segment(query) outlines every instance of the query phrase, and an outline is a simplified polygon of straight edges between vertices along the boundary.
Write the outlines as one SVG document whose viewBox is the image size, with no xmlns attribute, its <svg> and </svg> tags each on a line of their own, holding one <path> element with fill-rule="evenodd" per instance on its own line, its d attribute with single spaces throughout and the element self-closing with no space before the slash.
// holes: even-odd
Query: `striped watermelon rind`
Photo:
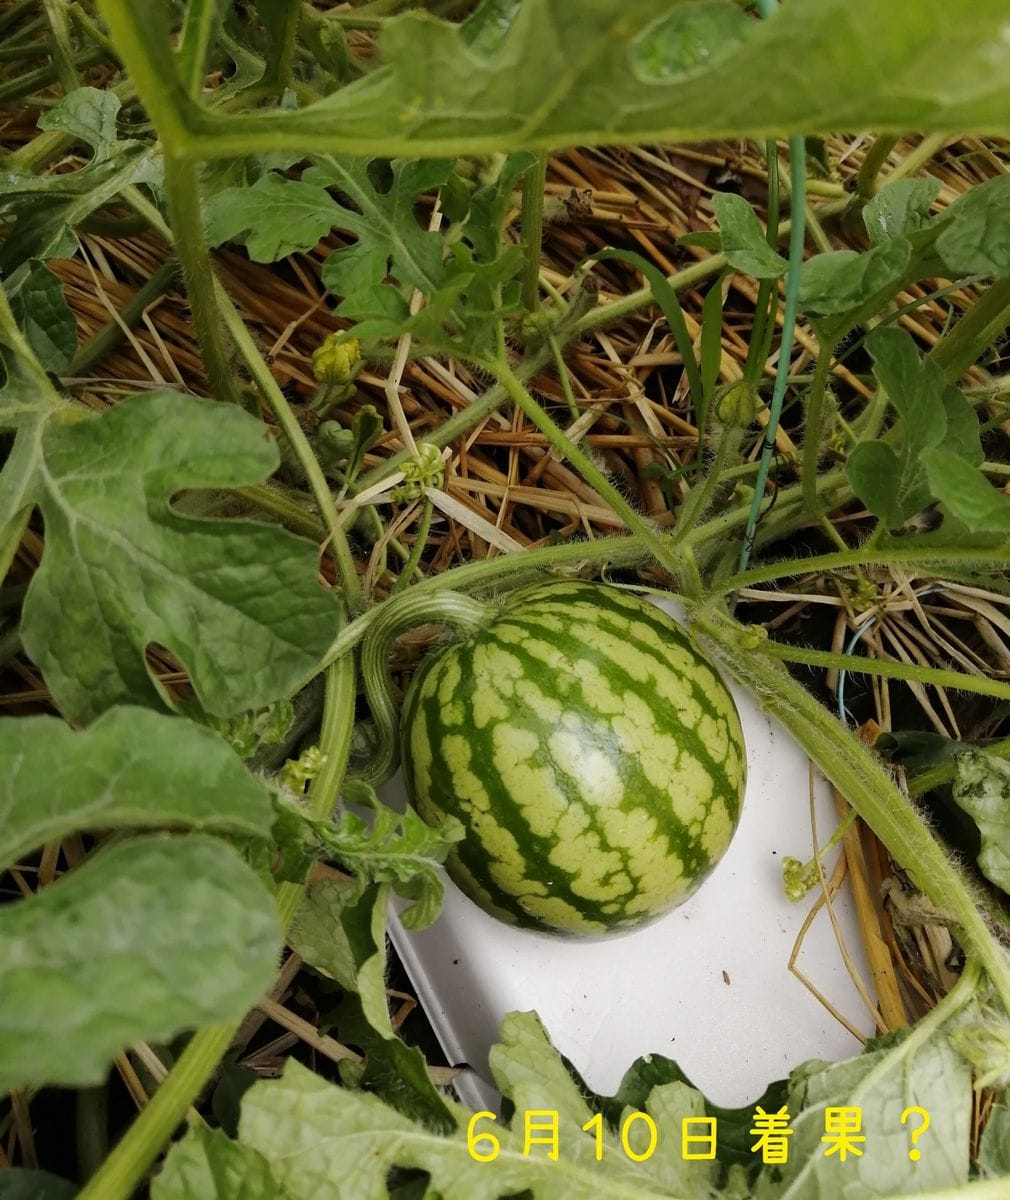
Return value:
<svg viewBox="0 0 1010 1200">
<path fill-rule="evenodd" d="M 608 585 L 573 580 L 527 589 L 484 628 L 428 658 L 413 678 L 402 711 L 402 755 L 408 792 L 421 816 L 433 823 L 453 814 L 467 830 L 446 864 L 453 881 L 481 908 L 510 923 L 558 934 L 600 936 L 635 928 L 664 914 L 692 894 L 721 859 L 739 822 L 746 772 L 745 747 L 737 709 L 723 682 L 676 622 L 648 601 Z"/>
</svg>

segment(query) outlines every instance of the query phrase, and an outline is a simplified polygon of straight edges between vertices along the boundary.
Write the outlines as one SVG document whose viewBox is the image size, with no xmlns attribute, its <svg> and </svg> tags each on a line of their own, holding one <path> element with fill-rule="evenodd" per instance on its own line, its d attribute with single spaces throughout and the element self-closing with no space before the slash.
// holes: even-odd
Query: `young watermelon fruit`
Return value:
<svg viewBox="0 0 1010 1200">
<path fill-rule="evenodd" d="M 745 748 L 736 705 L 721 680 L 678 625 L 656 606 L 609 585 L 574 580 L 528 589 L 479 631 L 429 657 L 418 670 L 405 697 L 402 719 L 402 756 L 408 792 L 419 813 L 432 824 L 452 814 L 467 830 L 446 864 L 450 875 L 463 892 L 488 913 L 514 924 L 558 934 L 600 936 L 629 930 L 663 915 L 693 893 L 723 855 L 738 824 L 745 781 Z"/>
</svg>

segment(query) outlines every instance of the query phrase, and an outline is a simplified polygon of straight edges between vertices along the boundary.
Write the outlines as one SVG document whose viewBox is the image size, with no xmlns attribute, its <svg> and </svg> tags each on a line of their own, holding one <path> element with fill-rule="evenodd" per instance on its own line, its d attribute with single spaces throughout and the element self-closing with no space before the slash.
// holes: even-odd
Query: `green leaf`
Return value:
<svg viewBox="0 0 1010 1200">
<path fill-rule="evenodd" d="M 442 278 L 443 241 L 437 233 L 421 228 L 415 208 L 422 194 L 445 183 L 452 165 L 449 161 L 418 161 L 396 160 L 386 165 L 381 160 L 317 158 L 304 174 L 304 181 L 339 191 L 345 202 L 333 204 L 335 215 L 332 224 L 356 237 L 353 245 L 333 251 L 323 264 L 322 281 L 331 292 L 350 298 L 390 276 L 403 286 L 417 287 L 427 296 L 437 290 Z M 388 187 L 383 189 L 375 173 L 386 166 Z"/>
<path fill-rule="evenodd" d="M 966 1063 L 948 1042 L 949 1023 L 936 1029 L 923 1024 L 870 1042 L 861 1056 L 835 1063 L 809 1062 L 792 1073 L 787 1100 L 793 1131 L 787 1164 L 762 1170 L 755 1187 L 755 1200 L 805 1200 L 809 1197 L 833 1197 L 840 1194 L 839 1176 L 844 1172 L 844 1194 L 847 1200 L 875 1200 L 879 1197 L 956 1187 L 967 1182 L 972 1108 L 971 1074 Z M 829 1107 L 860 1107 L 863 1156 L 847 1158 L 846 1162 L 825 1154 L 825 1109 Z M 921 1159 L 910 1161 L 909 1127 L 900 1123 L 901 1112 L 914 1105 L 927 1109 L 932 1122 L 921 1143 Z"/>
<path fill-rule="evenodd" d="M 55 699 L 69 720 L 84 724 L 117 702 L 166 707 L 166 696 L 147 668 L 143 653 L 151 642 L 165 646 L 186 665 L 199 699 L 209 712 L 222 716 L 265 705 L 291 691 L 312 670 L 335 635 L 340 617 L 332 597 L 317 584 L 317 548 L 275 526 L 251 521 L 184 518 L 171 507 L 172 494 L 187 487 L 228 487 L 258 482 L 275 470 L 279 453 L 258 421 L 235 409 L 165 390 L 129 398 L 97 417 L 81 419 L 79 410 L 47 407 L 30 395 L 22 401 L 12 394 L 0 412 L 0 424 L 22 427 L 0 482 L 0 518 L 36 502 L 46 522 L 45 553 L 24 601 L 23 634 L 25 649 L 41 669 Z"/>
<path fill-rule="evenodd" d="M 17 861 L 21 855 L 47 841 L 83 831 L 178 826 L 267 837 L 275 816 L 266 785 L 248 772 L 230 748 L 216 734 L 184 719 L 168 717 L 142 708 L 119 707 L 106 712 L 87 731 L 76 733 L 57 717 L 35 716 L 0 719 L 0 868 Z"/>
<path fill-rule="evenodd" d="M 1001 135 L 1010 105 L 1010 46 L 1005 37 L 1005 0 L 793 0 L 765 20 L 740 25 L 740 40 L 686 74 L 664 79 L 665 60 L 652 61 L 648 49 L 671 19 L 669 0 L 536 0 L 514 6 L 515 17 L 499 35 L 469 44 L 464 25 L 452 25 L 423 12 L 411 11 L 385 24 L 379 48 L 386 66 L 315 104 L 281 118 L 199 113 L 194 150 L 207 155 L 216 137 L 232 139 L 245 123 L 278 146 L 284 143 L 353 154 L 456 156 L 528 148 L 626 142 L 692 142 L 733 137 L 758 139 L 871 128 L 878 132 L 945 131 L 964 128 Z M 713 10 L 680 3 L 686 25 Z M 707 35 L 697 41 L 703 51 L 714 44 Z"/>
<path fill-rule="evenodd" d="M 957 756 L 953 800 L 976 821 L 982 838 L 982 849 L 978 859 L 979 868 L 988 879 L 1003 891 L 1010 894 L 1010 762 L 974 749 Z"/>
<path fill-rule="evenodd" d="M 992 1107 L 980 1140 L 978 1160 L 980 1169 L 984 1177 L 991 1178 L 1010 1176 L 1010 1096 L 1004 1095 L 1003 1099 Z"/>
<path fill-rule="evenodd" d="M 921 510 L 928 496 L 908 513 L 900 495 L 902 476 L 902 462 L 898 455 L 881 441 L 871 441 L 857 444 L 850 453 L 846 462 L 846 474 L 855 494 L 871 512 L 882 520 L 888 529 L 898 529 L 908 516 Z"/>
<path fill-rule="evenodd" d="M 229 1197 L 244 1200 L 289 1200 L 289 1195 L 275 1179 L 266 1160 L 255 1150 L 232 1141 L 221 1131 L 197 1123 L 191 1126 L 186 1136 L 173 1145 L 161 1170 L 151 1182 L 151 1200 L 222 1200 Z"/>
<path fill-rule="evenodd" d="M 26 270 L 30 259 L 44 260 L 72 256 L 78 246 L 73 231 L 84 219 L 110 201 L 127 186 L 156 178 L 160 169 L 155 152 L 132 142 L 123 142 L 105 157 L 91 162 L 80 170 L 41 177 L 0 169 L 0 211 L 17 217 L 0 249 L 0 273 L 8 288 L 18 280 L 17 269 Z"/>
<path fill-rule="evenodd" d="M 330 1085 L 290 1059 L 282 1079 L 256 1083 L 244 1097 L 239 1142 L 256 1149 L 267 1159 L 272 1172 L 294 1200 L 379 1200 L 388 1196 L 387 1175 L 393 1166 L 430 1172 L 432 1189 L 443 1200 L 493 1200 L 528 1188 L 537 1200 L 599 1200 L 601 1194 L 627 1200 L 653 1200 L 670 1193 L 651 1188 L 641 1180 L 643 1163 L 633 1170 L 618 1150 L 596 1163 L 590 1138 L 580 1133 L 586 1148 L 578 1164 L 566 1159 L 563 1167 L 537 1154 L 522 1157 L 522 1136 L 486 1119 L 476 1131 L 494 1130 L 503 1152 L 494 1164 L 476 1161 L 468 1151 L 465 1133 L 469 1113 L 450 1105 L 459 1127 L 453 1135 L 441 1135 L 406 1117 L 374 1096 Z"/>
<path fill-rule="evenodd" d="M 117 141 L 117 119 L 121 105 L 119 98 L 113 91 L 84 86 L 68 93 L 39 118 L 38 127 L 45 131 L 58 131 L 84 142 L 92 148 L 95 162 L 109 157 Z"/>
<path fill-rule="evenodd" d="M 387 1036 L 393 1035 L 385 986 L 385 926 L 388 907 L 388 887 L 380 884 L 365 888 L 359 879 L 326 879 L 314 884 L 307 892 L 296 914 L 289 938 L 291 946 L 310 965 L 328 974 L 346 990 L 359 994 L 366 1018 L 371 1027 Z"/>
<path fill-rule="evenodd" d="M 760 279 L 778 278 L 788 270 L 788 262 L 772 249 L 752 207 L 742 196 L 716 192 L 712 198 L 720 234 L 722 248 L 730 267 Z"/>
<path fill-rule="evenodd" d="M 463 39 L 475 52 L 487 54 L 496 50 L 501 41 L 505 36 L 521 5 L 522 0 L 481 0 L 474 12 L 462 23 L 461 32 Z"/>
<path fill-rule="evenodd" d="M 656 302 L 662 310 L 681 356 L 685 372 L 688 378 L 691 395 L 696 405 L 705 403 L 706 393 L 700 365 L 697 359 L 680 302 L 676 292 L 664 275 L 657 267 L 635 251 L 608 248 L 591 256 L 597 261 L 615 260 L 631 263 L 646 278 Z"/>
<path fill-rule="evenodd" d="M 366 453 L 380 440 L 385 430 L 383 419 L 373 405 L 363 405 L 353 416 L 350 432 L 352 440 L 347 462 L 346 473 L 347 478 L 353 481 L 360 470 Z"/>
<path fill-rule="evenodd" d="M 206 205 L 208 240 L 212 246 L 230 240 L 244 243 L 252 260 L 258 262 L 274 262 L 298 251 L 310 251 L 338 222 L 340 210 L 324 187 L 302 180 L 291 180 L 271 171 L 258 179 L 250 186 L 226 187 L 212 195 Z"/>
<path fill-rule="evenodd" d="M 911 260 L 912 247 L 907 238 L 882 242 L 868 251 L 839 250 L 819 254 L 807 260 L 802 266 L 798 299 L 801 310 L 813 317 L 836 316 L 852 312 L 875 298 L 896 288 Z"/>
<path fill-rule="evenodd" d="M 45 1171 L 14 1167 L 5 1167 L 0 1173 L 0 1200 L 70 1200 L 78 1194 L 78 1188 L 69 1181 Z"/>
<path fill-rule="evenodd" d="M 936 239 L 936 249 L 954 278 L 963 275 L 1010 276 L 1010 179 L 1005 175 L 999 175 L 970 189 L 951 204 L 943 215 L 943 228 Z"/>
<path fill-rule="evenodd" d="M 939 192 L 941 185 L 939 180 L 931 178 L 899 180 L 883 187 L 863 209 L 862 216 L 872 247 L 903 238 L 924 228 L 929 222 L 929 211 Z"/>
<path fill-rule="evenodd" d="M 974 531 L 993 529 L 992 521 L 999 519 L 1000 494 L 989 486 L 976 468 L 982 460 L 979 426 L 974 409 L 959 391 L 945 382 L 941 369 L 929 358 L 921 358 L 910 335 L 894 327 L 881 327 L 868 336 L 867 345 L 874 358 L 874 375 L 902 419 L 896 448 L 881 441 L 858 443 L 849 454 L 845 470 L 857 496 L 893 530 L 933 501 L 941 501 Z"/>
<path fill-rule="evenodd" d="M 45 369 L 55 374 L 64 370 L 71 360 L 77 348 L 77 332 L 76 319 L 65 298 L 62 283 L 58 276 L 39 260 L 34 259 L 27 261 L 26 270 L 20 272 L 17 286 L 8 286 L 6 290 L 16 321 L 24 333 L 31 348 Z"/>
<path fill-rule="evenodd" d="M 636 42 L 634 64 L 643 77 L 659 80 L 670 81 L 711 69 L 719 60 L 727 55 L 744 39 L 750 24 L 743 10 L 731 0 L 702 0 L 689 5 L 675 5 L 667 16 L 650 26 Z"/>
<path fill-rule="evenodd" d="M 185 837 L 150 836 L 101 848 L 71 873 L 29 899 L 0 908 L 0 1091 L 31 1084 L 87 1085 L 100 1082 L 111 1059 L 122 1047 L 141 1039 L 166 1040 L 183 1030 L 237 1020 L 271 983 L 281 945 L 272 897 L 229 844 L 193 833 Z"/>
<path fill-rule="evenodd" d="M 315 830 L 332 855 L 363 879 L 391 883 L 397 894 L 415 902 L 399 914 L 405 928 L 417 930 L 427 927 L 435 918 L 441 907 L 443 884 L 436 867 L 444 862 L 454 843 L 464 836 L 463 826 L 454 818 L 446 818 L 438 828 L 428 825 L 410 805 L 401 813 L 380 802 L 371 786 L 353 778 L 345 783 L 343 793 L 346 802 L 371 812 L 370 824 L 353 811 L 345 810 L 335 826 L 318 824 Z"/>
<path fill-rule="evenodd" d="M 989 483 L 985 476 L 953 451 L 937 447 L 922 454 L 921 462 L 932 493 L 960 521 L 973 533 L 1004 533 L 1010 531 L 1010 497 Z"/>
<path fill-rule="evenodd" d="M 390 1020 L 386 984 L 386 930 L 389 894 L 388 885 L 373 885 L 365 890 L 359 880 L 322 880 L 311 888 L 298 909 L 288 941 L 305 962 L 333 977 L 347 993 L 337 1009 L 324 1022 L 335 1023 L 341 1040 L 361 1048 L 368 1056 L 358 1084 L 380 1093 L 397 1111 L 443 1132 L 452 1132 L 455 1122 L 429 1076 L 426 1061 L 417 1047 L 408 1047 L 397 1037 Z"/>
</svg>

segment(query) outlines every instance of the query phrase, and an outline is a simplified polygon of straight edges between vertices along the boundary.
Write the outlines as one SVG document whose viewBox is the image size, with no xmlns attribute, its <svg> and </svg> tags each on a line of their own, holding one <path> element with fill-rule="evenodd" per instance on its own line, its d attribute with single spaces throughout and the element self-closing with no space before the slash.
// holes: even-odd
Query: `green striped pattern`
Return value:
<svg viewBox="0 0 1010 1200">
<path fill-rule="evenodd" d="M 403 761 L 408 790 L 421 816 L 433 823 L 448 813 L 460 818 L 467 831 L 447 865 L 454 881 L 481 908 L 509 922 L 552 932 L 593 935 L 633 928 L 665 913 L 693 892 L 722 856 L 738 823 L 745 779 L 745 751 L 738 714 L 729 692 L 680 627 L 656 607 L 627 592 L 606 585 L 576 581 L 528 588 L 484 629 L 426 661 L 412 682 L 403 709 Z"/>
</svg>

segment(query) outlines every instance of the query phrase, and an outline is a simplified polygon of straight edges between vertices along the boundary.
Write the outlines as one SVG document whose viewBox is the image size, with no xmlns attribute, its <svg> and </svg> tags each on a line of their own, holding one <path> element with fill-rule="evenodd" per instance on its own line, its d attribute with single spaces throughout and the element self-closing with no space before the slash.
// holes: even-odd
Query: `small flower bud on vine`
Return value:
<svg viewBox="0 0 1010 1200">
<path fill-rule="evenodd" d="M 314 376 L 320 383 L 330 385 L 345 385 L 353 379 L 360 367 L 360 349 L 357 339 L 348 337 L 344 332 L 331 333 L 315 351 L 312 356 L 312 364 Z"/>
<path fill-rule="evenodd" d="M 418 443 L 418 458 L 403 465 L 403 483 L 392 490 L 393 499 L 399 502 L 414 500 L 422 495 L 425 488 L 440 486 L 444 472 L 444 462 L 440 448 L 431 443 Z"/>
<path fill-rule="evenodd" d="M 802 900 L 810 890 L 818 884 L 818 875 L 816 864 L 813 860 L 805 863 L 791 856 L 785 856 L 782 861 L 782 875 L 785 895 L 790 901 L 798 902 Z"/>
<path fill-rule="evenodd" d="M 329 420 L 320 425 L 316 438 L 317 453 L 324 466 L 338 466 L 347 461 L 354 449 L 356 439 L 352 430 L 344 428 L 337 421 Z"/>
<path fill-rule="evenodd" d="M 296 796 L 300 796 L 303 792 L 306 783 L 311 781 L 318 774 L 325 762 L 325 756 L 317 746 L 310 746 L 304 750 L 298 758 L 287 760 L 278 773 L 278 781 L 282 787 Z"/>
<path fill-rule="evenodd" d="M 752 423 L 756 415 L 758 390 L 750 380 L 740 379 L 719 390 L 716 397 L 716 410 L 719 420 L 725 425 L 745 428 Z"/>
</svg>

